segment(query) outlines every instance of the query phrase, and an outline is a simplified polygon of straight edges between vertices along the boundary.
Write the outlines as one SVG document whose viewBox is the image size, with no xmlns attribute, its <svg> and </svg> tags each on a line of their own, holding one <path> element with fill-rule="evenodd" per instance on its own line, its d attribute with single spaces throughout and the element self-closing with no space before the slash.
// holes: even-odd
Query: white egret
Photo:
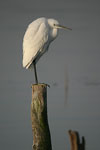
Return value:
<svg viewBox="0 0 100 150">
<path fill-rule="evenodd" d="M 48 49 L 51 42 L 56 38 L 58 34 L 58 30 L 62 28 L 64 29 L 68 29 L 71 30 L 71 28 L 65 27 L 61 25 L 60 25 L 58 21 L 54 19 L 49 19 L 42 17 L 43 18 L 39 18 L 31 23 L 29 25 L 25 33 L 23 41 L 23 67 L 27 68 L 25 69 L 32 68 L 34 67 L 35 77 L 36 84 L 38 84 L 38 81 L 36 69 L 36 64 L 37 62 L 40 58 Z"/>
</svg>

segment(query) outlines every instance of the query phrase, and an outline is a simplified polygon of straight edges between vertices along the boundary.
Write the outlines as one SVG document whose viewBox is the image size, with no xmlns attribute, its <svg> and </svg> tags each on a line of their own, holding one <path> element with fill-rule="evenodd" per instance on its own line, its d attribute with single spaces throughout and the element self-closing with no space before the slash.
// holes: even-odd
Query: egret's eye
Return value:
<svg viewBox="0 0 100 150">
<path fill-rule="evenodd" d="M 55 27 L 55 24 L 54 25 Z"/>
</svg>

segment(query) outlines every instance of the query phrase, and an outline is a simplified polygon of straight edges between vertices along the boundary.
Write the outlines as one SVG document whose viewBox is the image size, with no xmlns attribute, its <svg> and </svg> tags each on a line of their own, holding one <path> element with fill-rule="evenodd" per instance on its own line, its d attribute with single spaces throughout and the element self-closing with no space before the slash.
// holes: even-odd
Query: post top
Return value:
<svg viewBox="0 0 100 150">
<path fill-rule="evenodd" d="M 50 89 L 50 85 L 43 83 L 40 83 L 36 84 L 32 84 L 31 87 L 47 87 L 47 85 Z"/>
</svg>

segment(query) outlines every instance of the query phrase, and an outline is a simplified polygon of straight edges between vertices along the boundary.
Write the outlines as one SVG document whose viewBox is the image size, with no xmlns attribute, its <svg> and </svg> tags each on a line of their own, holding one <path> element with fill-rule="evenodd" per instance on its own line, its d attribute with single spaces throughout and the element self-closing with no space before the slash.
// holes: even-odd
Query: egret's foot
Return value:
<svg viewBox="0 0 100 150">
<path fill-rule="evenodd" d="M 50 88 L 50 85 L 49 84 L 41 83 L 36 83 L 34 84 L 35 83 L 31 84 L 31 89 L 32 87 L 32 85 L 45 85 Z"/>
<path fill-rule="evenodd" d="M 39 84 L 44 84 L 48 87 L 50 88 L 50 85 L 49 84 L 41 83 Z"/>
</svg>

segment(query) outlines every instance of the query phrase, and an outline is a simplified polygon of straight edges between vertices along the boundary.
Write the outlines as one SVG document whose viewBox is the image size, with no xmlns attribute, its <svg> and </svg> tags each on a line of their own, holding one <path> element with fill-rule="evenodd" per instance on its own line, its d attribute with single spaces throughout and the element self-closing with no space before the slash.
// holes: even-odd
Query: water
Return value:
<svg viewBox="0 0 100 150">
<path fill-rule="evenodd" d="M 38 71 L 39 81 L 47 83 L 52 87 L 48 89 L 48 114 L 49 124 L 51 132 L 53 149 L 56 150 L 64 149 L 62 150 L 70 149 L 70 144 L 68 134 L 68 130 L 70 129 L 79 131 L 80 136 L 85 136 L 86 142 L 86 148 L 89 150 L 100 149 L 99 143 L 100 135 L 99 126 L 100 128 L 100 111 L 99 107 L 100 103 L 99 99 L 100 97 L 100 51 L 99 52 L 100 46 L 99 42 L 100 36 L 100 29 L 99 31 L 100 24 L 99 13 L 100 15 L 99 1 L 89 1 L 83 2 L 78 0 L 74 2 L 64 1 L 38 1 L 33 3 L 33 1 L 14 1 L 10 0 L 9 2 L 5 1 L 1 2 L 0 7 L 0 14 L 1 18 L 0 27 L 0 41 L 2 41 L 0 44 L 0 91 L 0 149 L 4 150 L 6 149 L 10 150 L 15 149 L 24 150 L 31 149 L 32 143 L 32 136 L 30 114 L 31 92 L 31 84 L 34 83 L 34 76 L 33 72 L 28 71 L 22 68 L 22 39 L 27 26 L 31 21 L 41 16 L 57 18 L 63 25 L 65 25 L 70 27 L 74 30 L 70 31 L 60 31 L 59 36 L 51 45 L 49 50 L 47 54 L 42 57 L 37 65 Z"/>
</svg>

